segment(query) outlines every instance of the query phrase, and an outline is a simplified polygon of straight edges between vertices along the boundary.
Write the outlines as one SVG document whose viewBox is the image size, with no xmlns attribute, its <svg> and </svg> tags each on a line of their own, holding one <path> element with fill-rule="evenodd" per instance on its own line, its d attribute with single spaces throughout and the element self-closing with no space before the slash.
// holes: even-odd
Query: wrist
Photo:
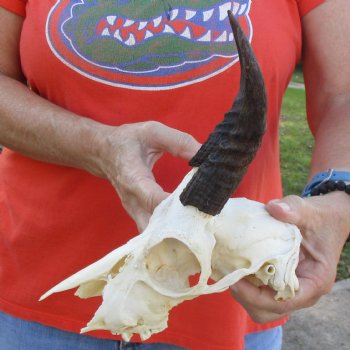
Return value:
<svg viewBox="0 0 350 350">
<path fill-rule="evenodd" d="M 341 171 L 333 169 L 328 169 L 327 171 L 321 172 L 313 176 L 313 177 L 304 189 L 301 197 L 307 197 L 311 196 L 327 194 L 328 192 L 339 191 L 343 191 L 348 194 L 350 194 L 350 171 Z"/>
<path fill-rule="evenodd" d="M 83 145 L 80 151 L 81 157 L 82 168 L 94 175 L 102 178 L 106 178 L 105 165 L 107 146 L 109 135 L 114 128 L 113 127 L 102 124 L 90 119 L 86 119 L 82 122 L 81 133 L 82 133 L 81 138 Z"/>
<path fill-rule="evenodd" d="M 326 170 L 328 171 L 318 173 L 314 176 L 304 189 L 301 197 L 309 197 L 322 196 L 328 194 L 329 199 L 332 199 L 332 205 L 340 206 L 344 211 L 344 215 L 349 218 L 350 210 L 350 172 L 346 171 L 340 171 L 333 169 Z M 346 242 L 350 242 L 350 224 L 344 239 Z"/>
<path fill-rule="evenodd" d="M 110 180 L 114 178 L 116 174 L 120 173 L 121 169 L 123 168 L 132 166 L 133 162 L 137 161 L 137 157 L 141 151 L 140 150 L 140 132 L 139 130 L 143 123 L 130 124 L 126 124 L 118 126 L 113 126 L 96 123 L 93 129 L 93 134 L 91 138 L 89 156 L 88 171 L 97 176 Z"/>
</svg>

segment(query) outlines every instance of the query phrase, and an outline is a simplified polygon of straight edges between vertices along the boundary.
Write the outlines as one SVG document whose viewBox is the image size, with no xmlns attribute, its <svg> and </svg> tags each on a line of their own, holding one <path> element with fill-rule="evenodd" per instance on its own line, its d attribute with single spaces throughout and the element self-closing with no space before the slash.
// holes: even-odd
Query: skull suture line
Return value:
<svg viewBox="0 0 350 350">
<path fill-rule="evenodd" d="M 241 279 L 246 277 L 258 284 L 267 285 L 276 291 L 276 299 L 286 299 L 294 296 L 299 284 L 295 272 L 298 261 L 301 236 L 296 226 L 277 221 L 268 214 L 263 204 L 242 198 L 229 199 L 231 193 L 237 187 L 258 147 L 265 129 L 266 101 L 262 77 L 249 44 L 234 18 L 229 15 L 238 48 L 242 68 L 240 92 L 232 107 L 191 162 L 194 167 L 174 192 L 156 208 L 145 231 L 103 258 L 60 283 L 43 295 L 43 299 L 54 293 L 77 287 L 76 295 L 82 298 L 102 295 L 103 302 L 83 332 L 102 329 L 119 334 L 127 341 L 136 333 L 144 340 L 166 328 L 170 309 L 182 302 L 205 294 L 221 292 Z M 198 279 L 194 285 L 190 285 L 189 278 L 198 273 Z M 216 282 L 208 285 L 209 278 Z"/>
</svg>

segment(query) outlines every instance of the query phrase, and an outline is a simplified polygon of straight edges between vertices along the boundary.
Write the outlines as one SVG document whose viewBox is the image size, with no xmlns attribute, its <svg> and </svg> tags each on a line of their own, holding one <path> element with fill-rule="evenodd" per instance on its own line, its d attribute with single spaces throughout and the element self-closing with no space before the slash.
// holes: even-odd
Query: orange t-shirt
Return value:
<svg viewBox="0 0 350 350">
<path fill-rule="evenodd" d="M 111 125 L 155 120 L 189 133 L 203 143 L 230 106 L 239 86 L 240 70 L 226 15 L 228 1 L 171 1 L 171 7 L 164 7 L 165 2 L 135 1 L 0 0 L 0 5 L 17 14 L 25 17 L 20 45 L 22 67 L 31 88 L 46 99 L 80 115 Z M 52 286 L 121 245 L 137 233 L 135 225 L 123 209 L 115 191 L 109 182 L 76 169 L 48 164 L 27 158 L 6 148 L 0 158 L 0 309 L 12 315 L 77 333 L 92 316 L 100 303 L 99 297 L 81 301 L 70 291 L 54 295 L 41 303 L 37 299 Z M 264 76 L 268 95 L 268 127 L 262 146 L 235 194 L 263 202 L 282 196 L 279 165 L 278 127 L 282 96 L 301 54 L 301 17 L 324 0 L 301 0 L 257 1 L 243 0 L 230 4 L 251 41 Z M 171 311 L 168 330 L 152 337 L 151 341 L 169 342 L 195 350 L 243 349 L 243 334 L 273 326 L 284 321 L 261 326 L 253 323 L 228 292 L 204 296 L 180 305 Z M 189 169 L 185 162 L 166 155 L 157 164 L 154 170 L 158 181 L 166 191 L 172 191 Z M 95 336 L 119 339 L 106 332 L 93 332 Z"/>
</svg>

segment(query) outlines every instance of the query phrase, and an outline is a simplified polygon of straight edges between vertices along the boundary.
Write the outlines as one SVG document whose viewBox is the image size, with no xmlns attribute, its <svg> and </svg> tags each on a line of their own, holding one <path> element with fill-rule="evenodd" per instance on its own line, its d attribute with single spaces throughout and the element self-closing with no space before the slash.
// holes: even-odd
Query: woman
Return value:
<svg viewBox="0 0 350 350">
<path fill-rule="evenodd" d="M 100 300 L 78 300 L 69 292 L 55 296 L 39 304 L 36 299 L 53 285 L 122 244 L 144 228 L 155 206 L 171 192 L 188 169 L 186 161 L 194 155 L 207 136 L 228 109 L 239 85 L 239 67 L 234 45 L 227 29 L 226 11 L 230 8 L 238 18 L 252 44 L 264 76 L 268 94 L 268 128 L 262 146 L 235 194 L 268 203 L 267 208 L 278 219 L 297 224 L 304 235 L 303 252 L 298 271 L 300 290 L 293 300 L 283 303 L 274 302 L 271 291 L 257 288 L 243 281 L 232 287 L 233 296 L 227 293 L 202 297 L 172 310 L 168 330 L 152 337 L 150 349 L 172 348 L 170 344 L 191 349 L 243 349 L 246 333 L 246 348 L 259 349 L 254 342 L 269 349 L 280 347 L 280 328 L 275 328 L 285 322 L 284 316 L 296 309 L 311 305 L 332 286 L 340 253 L 350 228 L 350 198 L 344 191 L 303 199 L 293 196 L 276 201 L 271 200 L 282 196 L 279 167 L 278 138 L 278 122 L 282 97 L 297 62 L 302 58 L 305 72 L 309 121 L 316 141 L 311 168 L 311 176 L 331 168 L 350 172 L 350 159 L 348 155 L 350 122 L 350 68 L 347 63 L 350 52 L 347 42 L 350 20 L 346 0 L 224 1 L 143 1 L 70 1 L 0 0 L 0 22 L 3 28 L 0 34 L 0 112 L 1 118 L 0 141 L 5 147 L 0 160 L 0 222 L 1 246 L 0 295 L 1 323 L 0 343 L 2 349 L 55 348 L 90 349 L 119 345 L 124 348 L 135 346 L 108 340 L 118 338 L 104 332 L 91 333 L 92 337 L 76 335 L 92 316 Z"/>
</svg>

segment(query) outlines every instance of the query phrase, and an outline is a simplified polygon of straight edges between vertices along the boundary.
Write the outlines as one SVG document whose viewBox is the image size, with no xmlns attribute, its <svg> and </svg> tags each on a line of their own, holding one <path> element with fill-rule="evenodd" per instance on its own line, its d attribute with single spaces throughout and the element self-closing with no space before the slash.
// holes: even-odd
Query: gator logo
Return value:
<svg viewBox="0 0 350 350">
<path fill-rule="evenodd" d="M 252 26 L 248 15 L 250 10 L 251 0 L 220 1 L 216 0 L 78 0 L 59 0 L 52 8 L 47 19 L 46 32 L 47 40 L 54 54 L 65 64 L 86 77 L 105 84 L 132 89 L 149 90 L 157 90 L 170 89 L 190 84 L 207 79 L 225 70 L 239 60 L 226 11 L 231 10 L 240 22 L 250 41 L 252 37 Z"/>
</svg>

